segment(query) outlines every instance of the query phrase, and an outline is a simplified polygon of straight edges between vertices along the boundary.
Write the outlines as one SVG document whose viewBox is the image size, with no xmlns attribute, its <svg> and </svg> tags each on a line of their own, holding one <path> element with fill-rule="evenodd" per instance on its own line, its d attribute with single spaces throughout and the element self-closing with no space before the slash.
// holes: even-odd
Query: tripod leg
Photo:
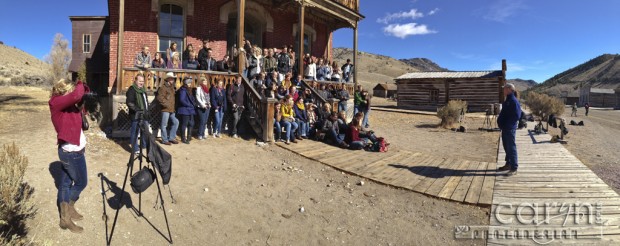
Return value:
<svg viewBox="0 0 620 246">
<path fill-rule="evenodd" d="M 158 192 L 158 196 L 160 200 L 167 228 L 168 233 L 168 237 L 169 243 L 171 243 L 172 245 L 173 242 L 170 229 L 169 224 L 167 217 L 167 213 L 164 204 L 164 202 L 158 177 L 157 172 L 158 171 L 155 171 L 155 183 L 157 184 Z M 150 163 L 153 169 L 156 170 L 157 170 L 154 164 L 152 162 Z"/>
<path fill-rule="evenodd" d="M 134 155 L 132 152 L 128 165 L 124 179 L 119 200 L 119 208 L 116 210 L 114 219 L 112 227 L 110 233 L 110 237 L 108 241 L 108 245 L 110 245 L 113 235 L 117 221 L 119 212 L 122 207 L 122 205 L 121 207 L 123 201 L 127 180 L 129 175 L 133 168 Z"/>
</svg>

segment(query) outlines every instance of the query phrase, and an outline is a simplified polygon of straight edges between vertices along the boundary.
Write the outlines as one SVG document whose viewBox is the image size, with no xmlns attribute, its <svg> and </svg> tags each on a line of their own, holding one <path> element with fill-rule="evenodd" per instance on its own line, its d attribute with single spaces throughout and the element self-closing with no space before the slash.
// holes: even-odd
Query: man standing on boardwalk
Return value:
<svg viewBox="0 0 620 246">
<path fill-rule="evenodd" d="M 501 130 L 501 134 L 503 146 L 506 156 L 505 160 L 506 162 L 505 166 L 499 168 L 498 171 L 503 171 L 510 170 L 505 176 L 511 176 L 517 174 L 518 162 L 516 143 L 516 135 L 517 123 L 521 115 L 521 108 L 517 98 L 517 93 L 513 84 L 507 83 L 503 88 L 503 92 L 506 98 L 502 105 L 502 109 L 497 119 L 497 124 Z"/>
</svg>

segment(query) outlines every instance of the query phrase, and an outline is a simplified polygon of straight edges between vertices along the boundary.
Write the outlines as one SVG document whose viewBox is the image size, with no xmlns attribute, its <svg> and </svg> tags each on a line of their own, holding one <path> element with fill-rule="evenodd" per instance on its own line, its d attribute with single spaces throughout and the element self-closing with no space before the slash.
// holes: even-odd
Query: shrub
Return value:
<svg viewBox="0 0 620 246">
<path fill-rule="evenodd" d="M 562 115 L 564 111 L 564 103 L 558 98 L 538 93 L 532 91 L 528 93 L 525 103 L 529 108 L 532 114 L 538 117 L 543 118 L 551 114 L 554 114 L 558 116 Z"/>
<path fill-rule="evenodd" d="M 23 179 L 28 163 L 27 157 L 21 154 L 17 147 L 14 143 L 10 145 L 4 145 L 0 152 L 0 245 L 24 245 L 28 244 L 25 239 L 27 232 L 25 220 L 34 216 L 35 212 L 34 203 L 31 198 L 34 192 L 34 188 L 30 187 Z"/>
<path fill-rule="evenodd" d="M 86 83 L 87 81 L 87 69 L 86 62 L 85 62 L 79 67 L 77 77 L 78 80 Z"/>
<path fill-rule="evenodd" d="M 451 100 L 445 106 L 438 109 L 437 115 L 441 120 L 441 126 L 445 128 L 451 128 L 454 124 L 458 122 L 460 117 L 461 112 L 466 112 L 467 108 L 467 102 L 459 100 Z"/>
</svg>

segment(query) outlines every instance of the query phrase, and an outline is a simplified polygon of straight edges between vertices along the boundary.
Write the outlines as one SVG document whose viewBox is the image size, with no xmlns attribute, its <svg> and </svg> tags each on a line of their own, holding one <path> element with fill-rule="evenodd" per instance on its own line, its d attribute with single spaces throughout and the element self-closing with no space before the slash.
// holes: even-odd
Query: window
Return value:
<svg viewBox="0 0 620 246">
<path fill-rule="evenodd" d="M 159 33 L 158 31 L 159 39 L 159 52 L 161 52 L 163 57 L 167 59 L 166 55 L 166 51 L 170 46 L 171 43 L 175 42 L 177 45 L 177 49 L 181 58 L 184 47 L 183 38 L 184 40 L 184 27 L 183 8 L 179 6 L 171 4 L 162 4 L 159 15 Z"/>
<path fill-rule="evenodd" d="M 429 98 L 431 103 L 438 103 L 439 99 L 439 91 L 437 90 L 430 90 L 430 96 Z"/>
<path fill-rule="evenodd" d="M 89 34 L 84 34 L 83 37 L 83 53 L 90 53 L 91 43 L 91 35 Z"/>
</svg>

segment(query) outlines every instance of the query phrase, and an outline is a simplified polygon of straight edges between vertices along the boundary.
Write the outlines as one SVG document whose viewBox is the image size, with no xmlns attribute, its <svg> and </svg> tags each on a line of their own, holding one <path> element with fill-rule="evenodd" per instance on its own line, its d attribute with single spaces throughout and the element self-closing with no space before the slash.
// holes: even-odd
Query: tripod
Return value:
<svg viewBox="0 0 620 246">
<path fill-rule="evenodd" d="M 135 161 L 138 160 L 139 166 L 139 171 L 143 166 L 143 158 L 147 162 L 146 166 L 150 165 L 153 170 L 158 170 L 156 166 L 148 157 L 148 152 L 150 148 L 146 148 L 146 154 L 144 154 L 143 150 L 145 146 L 141 146 L 144 139 L 150 139 L 150 134 L 148 130 L 148 124 L 144 119 L 144 115 L 141 111 L 136 114 L 136 119 L 138 119 L 138 125 L 135 134 L 139 134 L 139 140 L 137 140 L 139 148 L 139 152 L 132 151 L 128 162 L 125 176 L 120 194 L 119 204 L 122 204 L 128 177 L 133 175 L 133 169 Z M 105 190 L 103 184 L 105 178 L 100 172 L 98 175 L 101 179 L 101 183 L 102 187 L 101 191 L 104 199 L 103 212 L 102 218 L 106 223 L 106 245 L 110 245 L 112 240 L 120 209 L 122 208 L 122 205 L 117 208 L 115 214 L 109 237 L 107 233 L 107 227 L 108 217 L 106 213 L 105 198 Z M 155 200 L 160 199 L 161 205 L 163 212 L 168 234 L 167 238 L 156 228 L 155 228 L 169 243 L 173 243 L 170 229 L 167 217 L 166 211 L 157 173 L 157 171 L 154 171 L 154 181 L 157 185 L 158 192 L 158 196 Z M 143 218 L 154 227 L 148 219 L 144 217 L 144 215 L 141 210 L 141 192 L 138 195 L 138 208 L 136 209 L 132 203 L 131 207 L 138 216 Z"/>
</svg>

